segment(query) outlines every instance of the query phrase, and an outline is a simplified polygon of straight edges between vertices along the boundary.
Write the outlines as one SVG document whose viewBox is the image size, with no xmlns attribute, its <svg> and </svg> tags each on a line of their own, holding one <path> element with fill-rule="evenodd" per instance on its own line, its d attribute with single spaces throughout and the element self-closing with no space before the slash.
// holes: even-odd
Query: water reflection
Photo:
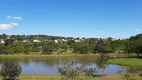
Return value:
<svg viewBox="0 0 142 80">
<path fill-rule="evenodd" d="M 98 57 L 58 57 L 54 58 L 56 57 L 52 57 L 50 58 L 17 58 L 11 60 L 14 60 L 18 61 L 21 65 L 23 69 L 23 72 L 21 73 L 26 74 L 32 74 L 32 70 L 33 71 L 37 74 L 58 74 L 58 70 L 57 70 L 59 63 L 66 62 L 70 62 L 68 61 L 73 60 L 80 64 L 82 64 L 89 68 L 98 68 L 98 74 L 116 74 L 118 69 L 119 68 L 122 66 L 112 64 L 108 64 L 102 63 L 100 62 Z M 12 59 L 6 59 L 2 58 L 4 59 L 0 59 L 0 63 L 1 62 L 5 60 L 10 60 Z"/>
</svg>

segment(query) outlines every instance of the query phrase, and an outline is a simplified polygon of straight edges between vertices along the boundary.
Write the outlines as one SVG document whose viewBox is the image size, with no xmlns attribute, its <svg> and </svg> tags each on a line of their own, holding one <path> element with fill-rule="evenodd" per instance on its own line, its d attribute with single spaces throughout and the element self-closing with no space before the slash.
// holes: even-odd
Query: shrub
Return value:
<svg viewBox="0 0 142 80">
<path fill-rule="evenodd" d="M 16 76 L 17 78 L 20 74 L 22 70 L 21 66 L 17 63 L 19 62 L 13 61 L 6 61 L 4 62 L 3 62 L 1 66 L 1 70 L 0 75 L 4 77 L 2 78 L 5 80 L 16 80 Z"/>
<path fill-rule="evenodd" d="M 71 61 L 71 62 L 63 64 L 60 65 L 58 69 L 58 70 L 61 75 L 61 76 L 65 76 L 63 78 L 63 80 L 71 80 L 69 79 L 74 80 L 81 74 L 79 73 L 82 73 L 84 71 L 85 67 L 83 65 L 79 64 L 78 65 L 75 61 Z"/>
<path fill-rule="evenodd" d="M 97 73 L 96 68 L 88 68 L 90 69 L 86 69 L 84 72 L 86 76 L 91 77 L 95 77 L 96 75 L 96 71 Z"/>
<path fill-rule="evenodd" d="M 142 77 L 142 72 L 140 72 L 139 75 L 140 76 Z"/>
<path fill-rule="evenodd" d="M 136 76 L 137 70 L 133 68 L 123 67 L 121 67 L 118 71 L 119 74 L 122 74 L 122 79 L 125 80 L 136 80 Z"/>
<path fill-rule="evenodd" d="M 91 80 L 91 78 L 98 76 L 96 75 L 96 71 L 97 73 L 96 68 L 88 68 L 90 69 L 85 69 L 84 72 L 87 79 L 87 80 Z"/>
</svg>

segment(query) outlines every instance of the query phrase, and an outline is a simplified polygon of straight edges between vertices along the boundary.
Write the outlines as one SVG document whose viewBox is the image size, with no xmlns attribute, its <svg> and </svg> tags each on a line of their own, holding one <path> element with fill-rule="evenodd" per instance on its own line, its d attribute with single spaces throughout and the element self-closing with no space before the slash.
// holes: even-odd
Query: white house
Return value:
<svg viewBox="0 0 142 80">
<path fill-rule="evenodd" d="M 58 40 L 54 40 L 55 43 L 59 43 Z"/>
<path fill-rule="evenodd" d="M 24 40 L 21 42 L 25 43 L 26 42 L 31 42 L 27 40 Z"/>
<path fill-rule="evenodd" d="M 6 42 L 2 39 L 1 38 L 0 43 L 4 44 Z"/>
<path fill-rule="evenodd" d="M 36 39 L 37 40 L 33 40 L 33 42 L 42 42 L 40 41 Z"/>
<path fill-rule="evenodd" d="M 8 36 L 7 35 L 7 39 L 10 39 L 12 37 Z"/>
<path fill-rule="evenodd" d="M 67 42 L 67 40 L 63 39 L 62 40 L 63 42 Z"/>
<path fill-rule="evenodd" d="M 79 40 L 75 40 L 75 42 L 82 42 Z"/>
</svg>

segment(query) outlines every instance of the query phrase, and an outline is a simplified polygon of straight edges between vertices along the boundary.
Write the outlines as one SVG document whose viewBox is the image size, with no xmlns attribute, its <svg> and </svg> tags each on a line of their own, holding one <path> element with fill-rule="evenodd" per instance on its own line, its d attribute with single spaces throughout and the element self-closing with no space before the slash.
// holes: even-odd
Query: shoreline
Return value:
<svg viewBox="0 0 142 80">
<path fill-rule="evenodd" d="M 108 63 L 120 65 L 134 67 L 142 67 L 142 62 L 141 64 L 142 60 L 142 59 L 132 58 L 127 58 L 129 59 L 125 58 L 121 58 L 119 59 L 111 59 L 107 61 Z"/>
<path fill-rule="evenodd" d="M 53 56 L 60 56 L 58 57 L 63 56 L 100 56 L 100 54 L 92 54 L 94 53 L 86 54 L 80 54 L 76 53 L 66 54 L 36 54 L 32 53 L 30 54 L 0 54 L 0 56 L 22 56 L 20 57 L 24 56 L 28 57 L 33 56 L 43 56 L 47 57 L 50 56 L 48 57 Z M 126 54 L 120 54 L 112 53 L 107 54 L 110 56 L 117 56 L 115 57 L 123 56 L 123 57 L 128 55 Z"/>
<path fill-rule="evenodd" d="M 27 74 L 21 74 L 18 78 L 18 79 L 23 80 L 32 80 L 34 78 L 37 80 L 62 80 L 60 79 L 64 76 L 56 75 L 52 75 L 44 74 L 46 75 L 40 74 L 42 75 L 38 74 L 39 75 L 35 74 L 36 75 L 29 74 L 31 75 Z M 107 75 L 99 77 L 94 77 L 90 80 L 104 80 L 106 78 L 108 80 L 121 80 L 122 75 L 118 74 L 110 74 L 112 75 Z M 83 75 L 78 76 L 82 79 L 86 79 L 87 78 Z M 138 78 L 135 80 L 140 80 L 141 79 L 137 74 L 136 78 Z"/>
<path fill-rule="evenodd" d="M 59 55 L 53 54 L 49 55 L 37 54 L 33 55 L 35 54 L 28 54 L 30 55 L 22 54 L 9 54 L 7 55 L 0 55 L 0 57 L 12 57 L 10 58 L 15 57 L 13 58 L 18 57 L 25 57 L 30 58 L 34 57 L 32 58 L 36 57 L 34 58 L 38 57 L 36 58 L 40 57 L 38 58 L 42 57 L 40 58 L 45 57 L 45 58 L 48 57 L 46 58 L 51 57 L 99 57 L 99 54 L 82 54 L 84 55 L 80 54 L 76 54 L 64 55 Z"/>
</svg>

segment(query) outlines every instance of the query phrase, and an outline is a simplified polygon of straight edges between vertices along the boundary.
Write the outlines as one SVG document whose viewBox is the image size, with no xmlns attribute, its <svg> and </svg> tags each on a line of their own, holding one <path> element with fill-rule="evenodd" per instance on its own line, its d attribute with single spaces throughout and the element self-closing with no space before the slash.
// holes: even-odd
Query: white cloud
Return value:
<svg viewBox="0 0 142 80">
<path fill-rule="evenodd" d="M 21 20 L 23 18 L 19 17 L 13 17 L 13 19 L 16 19 Z"/>
<path fill-rule="evenodd" d="M 8 19 L 12 19 L 21 20 L 23 18 L 21 17 L 17 17 L 7 16 Z"/>
<path fill-rule="evenodd" d="M 98 32 L 103 33 L 105 32 L 101 30 Z"/>
<path fill-rule="evenodd" d="M 0 30 L 4 30 L 12 28 L 18 26 L 19 24 L 15 22 L 12 22 L 8 24 L 0 24 Z M 8 19 L 14 19 L 21 20 L 22 18 L 21 17 L 17 17 L 7 16 Z"/>
<path fill-rule="evenodd" d="M 14 22 L 10 23 L 11 26 L 18 26 L 18 23 Z"/>
<path fill-rule="evenodd" d="M 139 31 L 139 29 L 134 29 L 137 31 Z"/>
<path fill-rule="evenodd" d="M 11 19 L 13 17 L 11 16 L 7 16 L 8 19 Z"/>
<path fill-rule="evenodd" d="M 4 30 L 12 28 L 18 26 L 18 23 L 13 22 L 9 24 L 0 24 L 0 30 Z"/>
</svg>

